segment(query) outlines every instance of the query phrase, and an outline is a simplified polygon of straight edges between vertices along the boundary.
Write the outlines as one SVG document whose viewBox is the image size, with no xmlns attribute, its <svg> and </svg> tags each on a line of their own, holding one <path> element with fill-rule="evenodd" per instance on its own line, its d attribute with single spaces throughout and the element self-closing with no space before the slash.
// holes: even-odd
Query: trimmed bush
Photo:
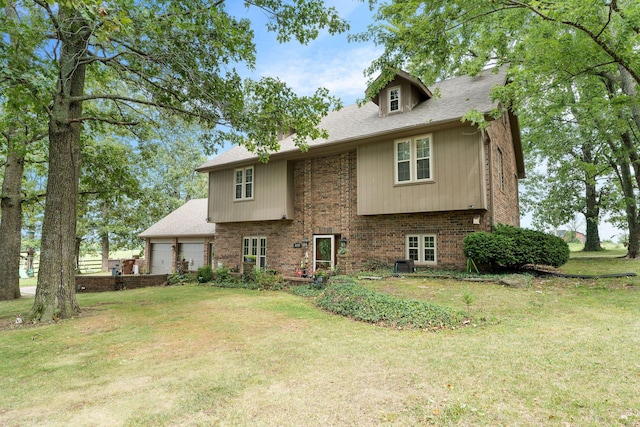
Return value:
<svg viewBox="0 0 640 427">
<path fill-rule="evenodd" d="M 253 279 L 258 289 L 263 290 L 280 290 L 285 288 L 286 284 L 283 276 L 279 274 L 273 270 L 265 270 L 258 268 L 254 269 Z"/>
<path fill-rule="evenodd" d="M 464 253 L 466 257 L 473 260 L 476 264 L 487 265 L 494 271 L 501 268 L 517 270 L 528 264 L 547 265 L 558 267 L 566 263 L 569 258 L 569 248 L 567 243 L 559 237 L 536 231 L 506 225 L 498 224 L 492 233 L 480 232 L 470 234 L 464 238 Z"/>
<path fill-rule="evenodd" d="M 211 266 L 210 265 L 206 265 L 197 269 L 197 271 L 196 275 L 199 283 L 207 283 L 213 280 L 213 271 Z"/>
<path fill-rule="evenodd" d="M 452 328 L 460 324 L 462 320 L 462 315 L 449 309 L 422 301 L 401 299 L 390 295 L 372 291 L 361 285 L 348 281 L 338 281 L 329 283 L 323 294 L 318 297 L 316 302 L 319 307 L 331 312 L 361 321 L 393 327 L 424 329 L 435 330 L 445 328 Z"/>
</svg>

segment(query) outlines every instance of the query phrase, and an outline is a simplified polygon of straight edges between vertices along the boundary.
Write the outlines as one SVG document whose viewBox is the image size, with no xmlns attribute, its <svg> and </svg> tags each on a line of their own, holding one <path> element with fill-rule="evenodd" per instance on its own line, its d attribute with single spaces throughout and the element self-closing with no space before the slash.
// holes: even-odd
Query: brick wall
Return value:
<svg viewBox="0 0 640 427">
<path fill-rule="evenodd" d="M 168 276 L 165 274 L 163 275 L 137 275 L 101 276 L 79 275 L 75 277 L 76 285 L 76 289 L 78 293 L 87 292 L 100 292 L 120 290 L 157 286 L 162 286 L 166 285 Z"/>
<path fill-rule="evenodd" d="M 509 118 L 506 113 L 503 117 L 494 121 L 487 130 L 490 140 L 490 157 L 489 162 L 491 166 L 491 178 L 490 182 L 493 188 L 493 224 L 500 223 L 517 226 L 520 226 L 520 216 L 518 194 L 518 182 L 515 155 L 509 123 Z M 504 184 L 502 189 L 499 185 L 499 165 L 498 160 L 499 152 L 502 152 Z"/>
<path fill-rule="evenodd" d="M 438 268 L 465 269 L 466 263 L 463 253 L 463 239 L 469 232 L 490 230 L 490 216 L 484 211 L 466 211 L 366 216 L 357 216 L 357 199 L 356 150 L 340 154 L 296 161 L 294 165 L 295 205 L 294 219 L 243 223 L 217 223 L 216 236 L 216 260 L 232 268 L 242 269 L 242 236 L 267 237 L 267 265 L 286 275 L 292 275 L 307 251 L 312 258 L 312 247 L 313 235 L 335 235 L 337 246 L 341 237 L 348 238 L 347 254 L 338 256 L 337 261 L 343 273 L 357 271 L 369 260 L 382 261 L 392 265 L 395 261 L 406 258 L 405 234 L 436 234 L 437 240 Z M 303 238 L 309 239 L 309 248 L 295 248 L 293 244 L 302 242 Z M 474 216 L 480 216 L 480 224 L 473 225 Z"/>
</svg>

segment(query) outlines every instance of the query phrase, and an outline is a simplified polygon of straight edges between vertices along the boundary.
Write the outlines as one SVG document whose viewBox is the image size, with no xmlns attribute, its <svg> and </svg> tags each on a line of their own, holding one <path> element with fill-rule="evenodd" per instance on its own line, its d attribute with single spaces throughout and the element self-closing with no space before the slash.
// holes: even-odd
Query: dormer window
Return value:
<svg viewBox="0 0 640 427">
<path fill-rule="evenodd" d="M 400 97 L 401 95 L 400 87 L 396 86 L 388 89 L 389 111 L 390 113 L 395 112 L 401 111 Z"/>
</svg>

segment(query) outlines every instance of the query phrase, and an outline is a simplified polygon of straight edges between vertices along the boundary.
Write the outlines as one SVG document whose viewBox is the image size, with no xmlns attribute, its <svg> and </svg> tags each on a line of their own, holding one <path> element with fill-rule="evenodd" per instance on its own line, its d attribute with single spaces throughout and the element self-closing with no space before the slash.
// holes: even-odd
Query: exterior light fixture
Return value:
<svg viewBox="0 0 640 427">
<path fill-rule="evenodd" d="M 306 249 L 307 248 L 309 243 L 309 238 L 308 240 L 305 236 L 305 238 L 303 238 L 301 244 L 302 242 L 302 247 Z"/>
<path fill-rule="evenodd" d="M 343 236 L 340 240 L 340 246 L 341 248 L 345 248 L 347 244 L 347 238 Z"/>
</svg>

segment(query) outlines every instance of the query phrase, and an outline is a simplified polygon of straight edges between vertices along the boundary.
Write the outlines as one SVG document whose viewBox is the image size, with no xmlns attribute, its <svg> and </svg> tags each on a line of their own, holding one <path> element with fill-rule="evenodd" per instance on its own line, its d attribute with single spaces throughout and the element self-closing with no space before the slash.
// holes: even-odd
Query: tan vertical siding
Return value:
<svg viewBox="0 0 640 427">
<path fill-rule="evenodd" d="M 428 183 L 394 185 L 394 140 L 359 146 L 358 151 L 358 215 L 422 212 L 434 212 L 452 210 L 467 210 L 471 205 L 475 209 L 487 209 L 485 186 L 481 134 L 470 126 L 461 128 L 433 132 L 432 173 L 434 180 Z"/>
<path fill-rule="evenodd" d="M 281 220 L 285 215 L 288 220 L 294 216 L 293 205 L 293 181 L 292 172 L 288 170 L 288 161 L 274 161 L 266 164 L 254 164 L 254 198 L 250 200 L 234 201 L 235 191 L 234 181 L 235 177 L 235 169 L 222 170 L 210 173 L 210 188 L 209 207 L 210 221 L 215 223 L 242 221 Z"/>
</svg>

